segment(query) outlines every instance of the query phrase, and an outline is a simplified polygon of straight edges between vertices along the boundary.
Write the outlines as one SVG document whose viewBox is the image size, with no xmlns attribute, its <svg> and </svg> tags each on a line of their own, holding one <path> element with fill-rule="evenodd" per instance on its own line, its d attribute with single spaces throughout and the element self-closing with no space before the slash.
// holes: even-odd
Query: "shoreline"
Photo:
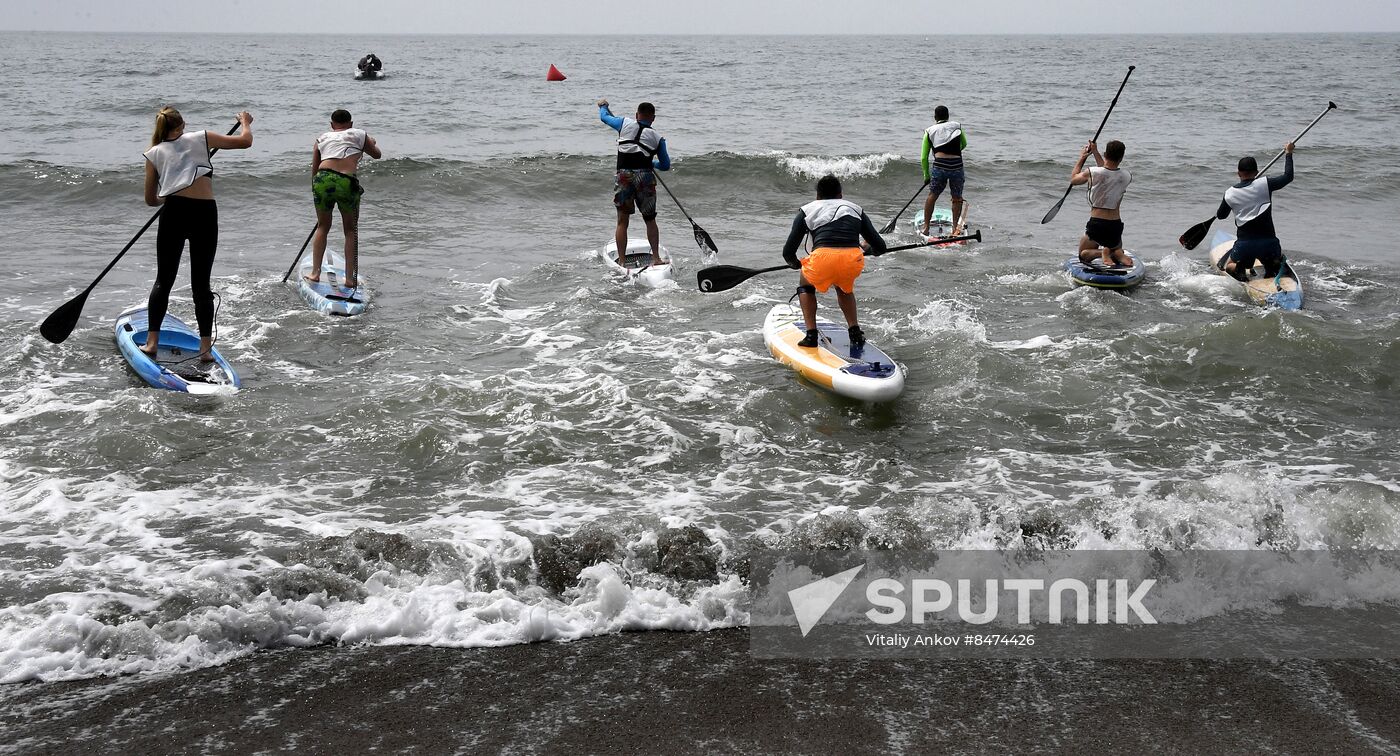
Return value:
<svg viewBox="0 0 1400 756">
<path fill-rule="evenodd" d="M 10 734 L 4 753 L 124 752 L 159 753 L 235 753 L 288 749 L 304 752 L 735 752 L 1052 752 L 1073 751 L 1307 753 L 1370 750 L 1400 753 L 1400 663 L 1386 660 L 1307 661 L 877 661 L 759 660 L 750 656 L 747 629 L 702 633 L 642 632 L 579 641 L 467 649 L 408 646 L 344 646 L 257 652 L 218 667 L 185 672 L 52 683 L 29 683 L 0 687 L 0 729 Z"/>
</svg>

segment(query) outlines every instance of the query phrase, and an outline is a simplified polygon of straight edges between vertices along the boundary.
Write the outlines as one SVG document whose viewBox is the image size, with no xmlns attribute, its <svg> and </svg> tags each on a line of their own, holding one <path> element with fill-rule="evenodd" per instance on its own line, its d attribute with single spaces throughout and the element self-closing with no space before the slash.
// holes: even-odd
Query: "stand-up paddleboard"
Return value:
<svg viewBox="0 0 1400 756">
<path fill-rule="evenodd" d="M 1252 299 L 1260 304 L 1273 305 L 1285 310 L 1297 310 L 1303 307 L 1303 290 L 1299 279 L 1285 258 L 1281 267 L 1276 276 L 1266 276 L 1264 266 L 1258 262 L 1249 272 L 1249 278 L 1244 284 L 1245 290 Z M 1232 250 L 1236 237 L 1218 228 L 1212 239 L 1210 260 L 1213 271 L 1227 276 L 1219 266 L 1223 258 Z"/>
<path fill-rule="evenodd" d="M 122 355 L 140 377 L 153 387 L 194 394 L 233 394 L 241 385 L 238 375 L 215 348 L 211 349 L 214 362 L 201 362 L 199 355 L 200 338 L 197 332 L 174 315 L 167 314 L 161 327 L 157 355 L 155 361 L 139 350 L 146 344 L 149 327 L 146 306 L 129 308 L 119 315 L 114 326 L 116 342 Z"/>
<path fill-rule="evenodd" d="M 607 244 L 600 256 L 607 267 L 617 274 L 647 287 L 656 288 L 674 279 L 674 267 L 669 253 L 664 246 L 659 247 L 660 256 L 666 263 L 658 266 L 652 264 L 651 246 L 646 239 L 629 239 L 625 256 L 625 266 L 618 263 L 617 246 L 615 241 Z"/>
<path fill-rule="evenodd" d="M 953 235 L 953 226 L 951 209 L 947 207 L 935 207 L 929 227 L 929 234 L 923 234 L 924 213 L 920 208 L 911 222 L 911 226 L 919 240 L 923 242 L 933 242 Z M 968 214 L 969 204 L 965 203 L 963 209 L 962 225 L 965 233 L 968 225 Z M 952 242 L 944 244 L 931 244 L 930 248 L 949 246 L 965 246 L 967 242 Z"/>
<path fill-rule="evenodd" d="M 766 317 L 763 330 L 765 343 L 771 353 L 778 361 L 791 367 L 807 379 L 840 395 L 859 400 L 881 402 L 893 400 L 902 392 L 904 385 L 903 371 L 890 357 L 868 340 L 861 348 L 853 348 L 850 343 L 847 328 L 818 317 L 817 326 L 820 336 L 819 346 L 814 348 L 799 347 L 798 343 L 805 335 L 805 327 L 800 309 L 792 304 L 774 305 Z"/>
<path fill-rule="evenodd" d="M 1098 259 L 1092 264 L 1085 264 L 1077 256 L 1065 261 L 1063 268 L 1070 276 L 1074 284 L 1097 288 L 1126 290 L 1136 287 L 1145 280 L 1146 270 L 1144 263 L 1134 253 L 1124 251 L 1132 260 L 1132 267 L 1103 266 Z"/>
<path fill-rule="evenodd" d="M 324 255 L 319 282 L 311 282 L 305 279 L 311 274 L 313 264 L 310 255 L 306 256 L 300 267 L 297 288 L 302 297 L 312 309 L 327 315 L 350 316 L 362 314 L 370 301 L 365 278 L 361 272 L 357 277 L 359 286 L 353 289 L 344 286 L 345 270 L 339 256 L 328 248 Z"/>
</svg>

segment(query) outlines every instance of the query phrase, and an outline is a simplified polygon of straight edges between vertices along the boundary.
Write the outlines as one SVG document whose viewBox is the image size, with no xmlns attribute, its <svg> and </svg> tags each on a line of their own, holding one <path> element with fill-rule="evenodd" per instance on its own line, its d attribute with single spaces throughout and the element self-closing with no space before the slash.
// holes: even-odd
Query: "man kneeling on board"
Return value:
<svg viewBox="0 0 1400 756">
<path fill-rule="evenodd" d="M 1232 210 L 1236 215 L 1237 239 L 1230 253 L 1220 259 L 1221 269 L 1239 281 L 1247 281 L 1249 272 L 1257 260 L 1264 265 L 1266 276 L 1276 276 L 1281 265 L 1282 251 L 1272 220 L 1272 193 L 1290 183 L 1293 178 L 1293 159 L 1294 143 L 1285 144 L 1285 167 L 1282 177 L 1259 177 L 1256 159 L 1251 156 L 1241 158 L 1236 168 L 1240 181 L 1227 190 L 1216 214 L 1217 219 L 1225 219 Z"/>
<path fill-rule="evenodd" d="M 1078 256 L 1084 265 L 1094 265 L 1098 257 L 1104 267 L 1120 266 L 1126 268 L 1133 268 L 1133 261 L 1123 250 L 1122 238 L 1124 225 L 1121 219 L 1120 205 L 1132 178 L 1131 173 L 1119 167 L 1126 151 L 1122 141 L 1113 140 L 1108 143 L 1102 156 L 1092 140 L 1085 146 L 1072 172 L 1071 186 L 1088 184 L 1087 192 L 1091 209 L 1090 217 L 1080 242 Z M 1090 155 L 1094 157 L 1097 166 L 1084 169 L 1084 165 Z"/>
<path fill-rule="evenodd" d="M 807 333 L 797 346 L 815 348 L 820 344 L 816 323 L 816 290 L 825 292 L 835 284 L 838 304 L 847 322 L 851 345 L 858 348 L 866 342 L 858 322 L 853 286 L 864 267 L 865 247 L 873 257 L 884 254 L 888 248 L 868 217 L 859 206 L 842 198 L 842 187 L 835 175 L 827 174 L 816 183 L 817 199 L 803 206 L 797 214 L 783 249 L 783 257 L 790 267 L 801 271 L 797 291 Z M 808 234 L 812 236 L 812 252 L 799 262 L 796 251 Z"/>
</svg>

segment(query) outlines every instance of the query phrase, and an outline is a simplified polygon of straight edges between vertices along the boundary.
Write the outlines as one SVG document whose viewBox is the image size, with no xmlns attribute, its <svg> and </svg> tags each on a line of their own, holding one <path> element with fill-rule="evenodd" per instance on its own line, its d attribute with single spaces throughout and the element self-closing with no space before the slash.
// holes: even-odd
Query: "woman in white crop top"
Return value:
<svg viewBox="0 0 1400 756">
<path fill-rule="evenodd" d="M 157 113 L 150 149 L 145 152 L 145 200 L 148 205 L 161 207 L 156 243 L 157 275 L 148 300 L 148 316 L 151 327 L 143 351 L 154 358 L 158 348 L 160 325 L 164 320 L 185 243 L 189 240 L 192 290 L 201 341 L 200 361 L 211 361 L 214 298 L 210 283 L 218 236 L 217 206 L 214 200 L 210 154 L 213 149 L 246 149 L 254 143 L 251 130 L 252 116 L 246 112 L 238 113 L 240 132 L 235 136 L 206 131 L 186 133 L 183 118 L 177 110 L 167 106 Z"/>
</svg>

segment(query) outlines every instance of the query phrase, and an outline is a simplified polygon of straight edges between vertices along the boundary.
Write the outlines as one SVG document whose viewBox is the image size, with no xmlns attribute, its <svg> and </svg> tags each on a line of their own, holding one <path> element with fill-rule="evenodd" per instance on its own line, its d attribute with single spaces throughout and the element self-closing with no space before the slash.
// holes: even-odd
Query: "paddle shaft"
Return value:
<svg viewBox="0 0 1400 756">
<path fill-rule="evenodd" d="M 298 254 L 281 281 L 285 284 L 296 267 L 314 235 L 318 225 L 314 225 L 310 233 L 309 233 Z"/>
<path fill-rule="evenodd" d="M 896 214 L 889 222 L 886 226 L 881 229 L 882 234 L 892 232 L 899 218 L 912 204 L 930 184 L 930 180 L 925 180 L 920 187 L 909 200 Z"/>
<path fill-rule="evenodd" d="M 1100 124 L 1090 141 L 1096 143 L 1123 90 L 1135 67 L 1130 65 L 1126 74 L 1108 108 Z M 1056 204 L 1045 216 L 1040 223 L 1044 224 L 1054 218 L 1074 187 L 1072 182 L 1067 187 L 1064 194 Z"/>
<path fill-rule="evenodd" d="M 922 247 L 966 241 L 974 241 L 981 242 L 981 231 L 979 230 L 973 234 L 964 236 L 940 238 L 924 242 L 903 245 L 887 248 L 885 253 L 907 250 Z"/>
<path fill-rule="evenodd" d="M 1334 102 L 1329 101 L 1328 107 L 1321 113 L 1291 141 L 1295 143 L 1298 141 L 1325 116 L 1333 109 L 1337 107 Z M 1259 175 L 1266 173 L 1272 165 L 1285 155 L 1286 150 L 1282 150 L 1259 171 Z"/>
</svg>

